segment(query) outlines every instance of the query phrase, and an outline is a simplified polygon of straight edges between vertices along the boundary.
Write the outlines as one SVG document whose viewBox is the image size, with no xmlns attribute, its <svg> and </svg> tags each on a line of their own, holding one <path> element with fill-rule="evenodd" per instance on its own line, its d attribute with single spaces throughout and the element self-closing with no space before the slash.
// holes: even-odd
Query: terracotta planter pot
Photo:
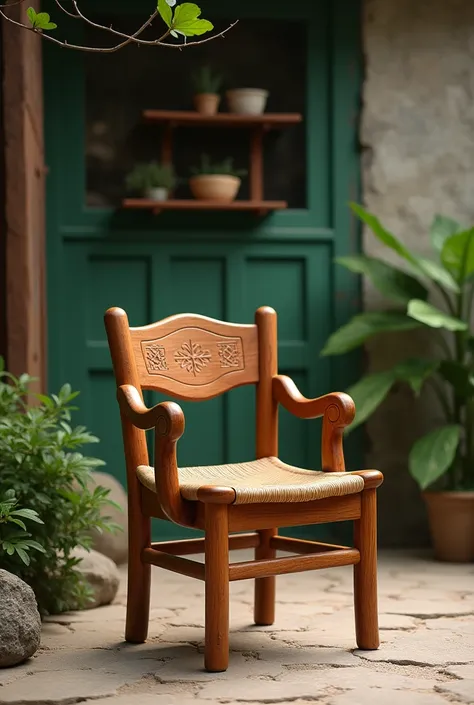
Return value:
<svg viewBox="0 0 474 705">
<path fill-rule="evenodd" d="M 232 202 L 236 197 L 241 183 L 241 179 L 237 177 L 226 175 L 201 175 L 190 178 L 189 183 L 191 191 L 194 197 L 199 200 L 206 200 L 224 202 Z"/>
<path fill-rule="evenodd" d="M 219 94 L 210 94 L 204 93 L 202 94 L 198 94 L 194 96 L 194 106 L 197 112 L 203 115 L 211 116 L 217 113 L 221 98 Z"/>
<path fill-rule="evenodd" d="M 432 539 L 436 558 L 441 561 L 458 562 L 469 562 L 474 561 L 474 492 L 456 492 L 424 492 L 423 496 L 427 506 Z"/>
</svg>

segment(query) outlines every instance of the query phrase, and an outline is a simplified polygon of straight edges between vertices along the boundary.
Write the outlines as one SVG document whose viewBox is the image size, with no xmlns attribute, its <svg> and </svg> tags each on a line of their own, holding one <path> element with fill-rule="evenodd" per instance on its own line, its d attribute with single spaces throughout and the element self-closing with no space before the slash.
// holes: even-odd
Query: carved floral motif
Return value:
<svg viewBox="0 0 474 705">
<path fill-rule="evenodd" d="M 195 343 L 190 340 L 189 342 L 184 342 L 176 353 L 174 358 L 176 362 L 183 369 L 195 376 L 201 372 L 211 361 L 211 355 L 209 350 L 204 349 L 197 343 Z"/>
</svg>

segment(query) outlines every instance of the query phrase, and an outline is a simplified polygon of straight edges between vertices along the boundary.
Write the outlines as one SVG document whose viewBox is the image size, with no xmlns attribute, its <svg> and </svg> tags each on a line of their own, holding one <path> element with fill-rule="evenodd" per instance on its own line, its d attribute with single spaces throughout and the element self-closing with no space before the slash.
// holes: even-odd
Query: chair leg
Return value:
<svg viewBox="0 0 474 705">
<path fill-rule="evenodd" d="M 205 507 L 205 667 L 207 671 L 214 672 L 224 671 L 228 668 L 229 654 L 229 558 L 228 535 L 228 505 L 207 503 Z"/>
<path fill-rule="evenodd" d="M 360 554 L 360 562 L 354 566 L 354 593 L 356 640 L 359 648 L 365 650 L 376 650 L 379 646 L 378 612 L 377 597 L 377 524 L 376 489 L 363 490 L 361 497 L 361 518 L 355 522 L 354 543 Z"/>
<path fill-rule="evenodd" d="M 129 543 L 127 607 L 125 637 L 127 642 L 136 643 L 141 643 L 146 641 L 148 630 L 150 602 L 151 564 L 143 564 L 141 558 L 142 549 L 148 547 L 151 542 L 151 522 L 149 518 L 142 515 L 139 508 L 138 511 L 129 516 Z"/>
<path fill-rule="evenodd" d="M 266 626 L 274 624 L 275 618 L 275 602 L 276 580 L 275 576 L 255 579 L 254 621 L 256 625 Z M 255 556 L 256 560 L 263 559 L 271 559 L 276 557 L 276 551 L 270 547 L 270 539 L 277 534 L 277 529 L 267 529 L 259 532 L 260 538 L 260 544 L 255 550 Z"/>
</svg>

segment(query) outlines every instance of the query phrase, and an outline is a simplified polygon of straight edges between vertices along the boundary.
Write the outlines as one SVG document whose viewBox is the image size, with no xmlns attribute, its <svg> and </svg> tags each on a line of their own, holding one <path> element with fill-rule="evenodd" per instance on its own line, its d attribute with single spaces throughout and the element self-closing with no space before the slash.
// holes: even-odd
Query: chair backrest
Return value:
<svg viewBox="0 0 474 705">
<path fill-rule="evenodd" d="M 257 324 L 243 325 L 229 323 L 194 314 L 178 314 L 144 327 L 129 327 L 127 315 L 122 309 L 114 308 L 107 311 L 105 320 L 115 371 L 124 367 L 129 370 L 129 379 L 117 379 L 117 384 L 139 384 L 142 390 L 151 390 L 163 392 L 179 399 L 192 400 L 204 400 L 214 397 L 235 387 L 259 382 L 259 338 Z"/>
</svg>

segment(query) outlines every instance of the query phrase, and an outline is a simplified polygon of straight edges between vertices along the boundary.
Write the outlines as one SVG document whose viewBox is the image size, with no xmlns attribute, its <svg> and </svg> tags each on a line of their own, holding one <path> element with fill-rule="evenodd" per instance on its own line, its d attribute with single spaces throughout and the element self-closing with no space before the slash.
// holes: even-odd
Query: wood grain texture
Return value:
<svg viewBox="0 0 474 705">
<path fill-rule="evenodd" d="M 343 450 L 343 431 L 353 420 L 355 413 L 355 406 L 353 401 L 346 393 L 333 393 L 314 399 L 309 399 L 303 396 L 290 378 L 283 375 L 278 375 L 273 378 L 273 394 L 276 400 L 290 412 L 300 418 L 309 419 L 323 416 L 322 449 L 322 470 L 327 471 L 334 471 L 341 472 L 345 470 L 345 466 Z"/>
<path fill-rule="evenodd" d="M 227 669 L 229 656 L 229 560 L 228 537 L 228 506 L 221 504 L 208 504 L 204 506 L 206 511 L 205 536 L 205 668 L 211 672 L 219 672 Z"/>
<path fill-rule="evenodd" d="M 297 113 L 264 113 L 260 115 L 244 115 L 220 112 L 210 116 L 204 115 L 195 111 L 179 111 L 148 109 L 143 111 L 142 115 L 144 120 L 148 122 L 160 122 L 164 123 L 169 122 L 176 126 L 190 125 L 195 127 L 200 126 L 207 127 L 211 126 L 216 127 L 231 127 L 235 128 L 250 127 L 266 127 L 267 129 L 280 128 L 300 123 L 303 119 L 301 114 Z"/>
<path fill-rule="evenodd" d="M 204 564 L 200 563 L 171 554 L 159 551 L 153 548 L 147 548 L 142 551 L 141 557 L 144 564 L 149 564 L 163 568 L 173 572 L 181 574 L 201 580 L 205 580 L 205 569 Z"/>
<path fill-rule="evenodd" d="M 278 370 L 277 350 L 278 346 L 277 325 L 277 315 L 273 308 L 267 307 L 262 307 L 257 310 L 255 317 L 258 333 L 259 359 L 259 379 L 256 392 L 256 410 L 257 414 L 256 441 L 256 458 L 278 456 L 278 406 L 273 396 L 272 387 L 272 380 Z M 254 620 L 256 625 L 270 625 L 274 623 L 275 615 L 276 580 L 274 576 L 258 578 L 255 582 L 254 595 Z M 270 543 L 272 537 L 276 536 L 279 523 L 260 531 L 261 543 L 255 552 L 255 560 L 268 559 L 275 559 L 276 553 Z M 258 144 L 251 143 L 253 152 L 258 149 Z M 262 136 L 261 132 L 256 139 L 261 141 Z M 256 167 L 261 170 L 261 164 Z"/>
<path fill-rule="evenodd" d="M 272 528 L 276 526 L 283 527 L 334 522 L 339 521 L 353 520 L 360 517 L 360 494 L 346 496 L 299 503 L 293 506 L 287 503 L 240 505 L 230 505 L 229 510 L 229 523 L 230 531 L 245 531 L 255 529 L 259 530 Z M 197 521 L 199 521 L 199 508 L 197 514 Z"/>
<path fill-rule="evenodd" d="M 164 542 L 152 543 L 151 547 L 156 550 L 166 553 L 179 556 L 196 554 L 205 552 L 205 538 L 198 538 L 196 539 L 188 539 Z M 258 533 L 253 532 L 251 533 L 241 534 L 229 536 L 228 540 L 229 546 L 229 550 L 239 550 L 257 547 L 261 541 Z"/>
<path fill-rule="evenodd" d="M 377 596 L 377 525 L 376 492 L 375 488 L 362 491 L 361 500 L 361 518 L 355 522 L 354 531 L 354 539 L 355 547 L 360 551 L 360 561 L 354 568 L 354 593 L 356 636 L 358 647 L 365 650 L 373 650 L 379 647 L 378 611 Z"/>
<path fill-rule="evenodd" d="M 276 550 L 300 554 L 322 552 L 330 550 L 346 550 L 351 547 L 306 540 L 297 538 L 285 537 L 277 536 L 271 539 L 271 546 Z"/>
<path fill-rule="evenodd" d="M 256 383 L 258 379 L 258 347 L 257 330 L 254 325 L 239 325 L 224 322 L 198 315 L 180 314 L 148 326 L 130 329 L 132 345 L 142 389 L 148 389 L 168 393 L 179 399 L 201 400 L 213 398 L 237 386 Z"/>
<path fill-rule="evenodd" d="M 121 411 L 122 432 L 127 471 L 129 546 L 127 612 L 125 637 L 127 641 L 140 643 L 146 640 L 148 629 L 151 578 L 150 565 L 143 563 L 141 557 L 142 551 L 147 549 L 151 542 L 151 525 L 149 517 L 141 512 L 141 487 L 136 474 L 136 467 L 141 464 L 149 464 L 145 432 L 137 428 L 125 414 Z M 105 315 L 105 324 L 117 386 L 128 384 L 140 390 L 140 381 L 135 362 L 129 331 L 128 318 L 122 309 L 114 308 L 108 310 Z"/>
<path fill-rule="evenodd" d="M 356 564 L 359 560 L 359 551 L 355 549 L 345 549 L 316 553 L 318 554 L 286 557 L 267 560 L 252 561 L 230 564 L 229 569 L 230 581 L 240 580 L 285 574 L 317 569 L 350 565 Z"/>
<path fill-rule="evenodd" d="M 237 200 L 229 202 L 189 199 L 171 199 L 167 201 L 159 202 L 143 198 L 128 198 L 122 200 L 122 207 L 125 209 L 140 210 L 151 210 L 156 216 L 163 211 L 241 211 L 252 212 L 259 216 L 263 216 L 274 210 L 281 210 L 286 209 L 288 205 L 286 201 L 242 200 Z"/>
</svg>

